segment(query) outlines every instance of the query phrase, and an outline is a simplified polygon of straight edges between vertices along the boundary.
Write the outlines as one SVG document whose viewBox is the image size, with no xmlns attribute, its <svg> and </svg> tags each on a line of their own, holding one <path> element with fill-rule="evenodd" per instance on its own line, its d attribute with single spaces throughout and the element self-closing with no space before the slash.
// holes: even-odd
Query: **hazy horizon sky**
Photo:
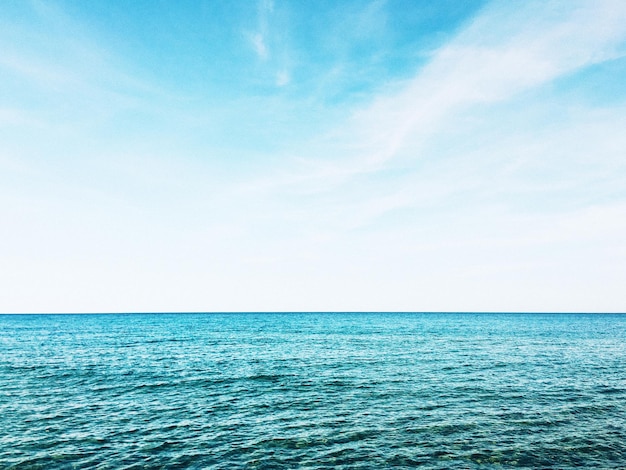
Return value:
<svg viewBox="0 0 626 470">
<path fill-rule="evenodd" d="M 621 0 L 462 1 L 452 0 L 297 1 L 9 0 L 0 3 L 0 312 L 270 311 L 626 311 L 626 2 Z"/>
</svg>

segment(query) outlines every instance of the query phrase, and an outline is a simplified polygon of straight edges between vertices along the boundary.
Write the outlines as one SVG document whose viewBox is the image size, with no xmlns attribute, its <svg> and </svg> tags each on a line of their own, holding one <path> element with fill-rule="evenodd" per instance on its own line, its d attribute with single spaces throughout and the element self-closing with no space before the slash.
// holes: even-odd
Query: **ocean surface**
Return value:
<svg viewBox="0 0 626 470">
<path fill-rule="evenodd" d="M 499 469 L 512 468 L 626 468 L 626 315 L 536 314 L 308 313 L 246 314 L 18 315 L 0 315 L 0 468 L 127 468 L 208 468 L 212 469 L 353 468 Z"/>
</svg>

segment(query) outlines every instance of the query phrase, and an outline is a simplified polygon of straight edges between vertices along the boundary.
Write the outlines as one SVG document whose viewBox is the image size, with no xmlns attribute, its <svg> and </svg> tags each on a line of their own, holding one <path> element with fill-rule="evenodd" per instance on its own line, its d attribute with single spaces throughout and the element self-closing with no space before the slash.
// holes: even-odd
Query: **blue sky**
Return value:
<svg viewBox="0 0 626 470">
<path fill-rule="evenodd" d="M 81 1 L 11 0 L 0 3 L 0 312 L 386 310 L 453 311 L 626 311 L 626 17 L 626 3 L 620 0 L 566 1 L 271 1 Z"/>
</svg>

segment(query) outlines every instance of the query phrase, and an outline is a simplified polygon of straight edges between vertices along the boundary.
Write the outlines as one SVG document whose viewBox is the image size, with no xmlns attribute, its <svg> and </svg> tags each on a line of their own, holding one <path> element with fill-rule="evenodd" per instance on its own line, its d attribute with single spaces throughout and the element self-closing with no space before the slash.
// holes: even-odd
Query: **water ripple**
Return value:
<svg viewBox="0 0 626 470">
<path fill-rule="evenodd" d="M 338 314 L 201 314 L 197 315 L 26 316 L 0 316 L 0 468 L 213 468 L 412 468 L 626 468 L 626 315 Z"/>
</svg>

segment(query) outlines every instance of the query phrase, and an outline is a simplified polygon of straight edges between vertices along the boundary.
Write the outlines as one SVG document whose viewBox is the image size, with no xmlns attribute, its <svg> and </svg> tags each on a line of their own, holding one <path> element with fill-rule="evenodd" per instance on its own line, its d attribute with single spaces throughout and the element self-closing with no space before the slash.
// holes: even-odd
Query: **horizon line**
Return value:
<svg viewBox="0 0 626 470">
<path fill-rule="evenodd" d="M 0 312 L 2 316 L 13 315 L 151 315 L 149 314 L 158 315 L 178 314 L 185 315 L 214 314 L 218 315 L 221 314 L 513 314 L 553 314 L 574 315 L 607 314 L 624 315 L 626 311 L 517 311 L 459 311 L 451 310 L 439 311 L 397 310 L 336 310 L 312 311 L 280 310 L 272 311 L 268 310 L 256 311 L 251 310 L 249 311 L 123 311 L 101 312 Z"/>
</svg>

